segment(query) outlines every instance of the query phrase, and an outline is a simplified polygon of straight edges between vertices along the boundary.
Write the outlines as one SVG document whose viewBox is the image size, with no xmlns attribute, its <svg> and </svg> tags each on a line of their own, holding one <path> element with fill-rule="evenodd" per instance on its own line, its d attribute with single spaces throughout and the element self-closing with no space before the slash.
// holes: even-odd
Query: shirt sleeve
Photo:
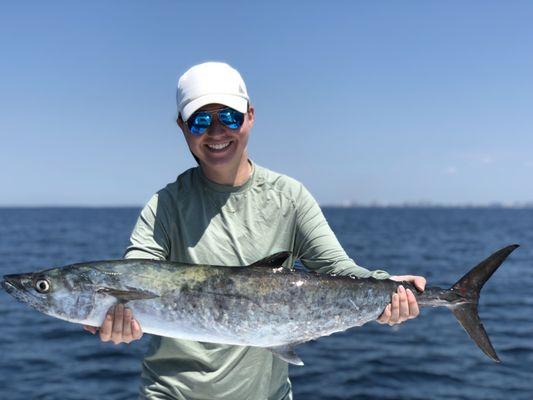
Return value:
<svg viewBox="0 0 533 400">
<path fill-rule="evenodd" d="M 317 202 L 302 184 L 300 194 L 297 201 L 296 220 L 296 229 L 295 250 L 296 256 L 302 263 L 306 267 L 317 272 L 330 274 L 354 276 L 363 278 L 372 277 L 379 279 L 388 279 L 390 276 L 387 272 L 380 270 L 371 271 L 363 267 L 359 266 L 346 254 L 326 220 Z"/>
<path fill-rule="evenodd" d="M 135 258 L 165 260 L 169 259 L 170 251 L 170 234 L 168 212 L 163 200 L 162 191 L 160 191 L 151 198 L 142 210 L 130 237 L 130 244 L 125 251 L 124 258 Z"/>
</svg>

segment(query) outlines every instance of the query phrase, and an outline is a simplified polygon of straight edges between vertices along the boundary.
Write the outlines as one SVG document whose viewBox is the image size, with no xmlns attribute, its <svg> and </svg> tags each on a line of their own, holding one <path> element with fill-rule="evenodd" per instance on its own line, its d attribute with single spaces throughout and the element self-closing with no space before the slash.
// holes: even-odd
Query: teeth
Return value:
<svg viewBox="0 0 533 400">
<path fill-rule="evenodd" d="M 212 149 L 218 150 L 222 149 L 226 147 L 231 143 L 229 142 L 225 142 L 227 143 L 215 144 L 208 144 L 207 146 Z"/>
</svg>

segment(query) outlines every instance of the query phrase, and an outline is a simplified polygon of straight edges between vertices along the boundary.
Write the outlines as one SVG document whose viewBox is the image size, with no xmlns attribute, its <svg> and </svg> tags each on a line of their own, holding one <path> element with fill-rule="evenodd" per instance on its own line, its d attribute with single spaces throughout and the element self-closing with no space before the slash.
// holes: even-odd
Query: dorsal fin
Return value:
<svg viewBox="0 0 533 400">
<path fill-rule="evenodd" d="M 254 263 L 249 265 L 249 267 L 264 267 L 277 268 L 282 267 L 282 265 L 285 261 L 292 253 L 288 251 L 282 251 L 284 252 L 279 252 L 264 258 Z"/>
</svg>

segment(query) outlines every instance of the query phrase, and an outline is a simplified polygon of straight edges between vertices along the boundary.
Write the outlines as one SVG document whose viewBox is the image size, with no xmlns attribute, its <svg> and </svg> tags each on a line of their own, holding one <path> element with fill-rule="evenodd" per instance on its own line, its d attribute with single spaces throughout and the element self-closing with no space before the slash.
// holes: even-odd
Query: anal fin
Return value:
<svg viewBox="0 0 533 400">
<path fill-rule="evenodd" d="M 297 365 L 301 366 L 305 364 L 303 362 L 298 356 L 293 349 L 292 345 L 288 344 L 289 345 L 285 345 L 266 348 L 269 350 L 276 356 L 285 361 L 291 364 Z"/>
</svg>

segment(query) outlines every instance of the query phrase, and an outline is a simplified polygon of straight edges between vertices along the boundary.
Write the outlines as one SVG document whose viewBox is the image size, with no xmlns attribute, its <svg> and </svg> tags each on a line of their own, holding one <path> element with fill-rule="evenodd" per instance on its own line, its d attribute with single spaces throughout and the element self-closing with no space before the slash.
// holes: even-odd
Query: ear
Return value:
<svg viewBox="0 0 533 400">
<path fill-rule="evenodd" d="M 179 114 L 177 119 L 176 121 L 178 126 L 179 126 L 183 133 L 185 133 L 185 124 L 181 116 L 181 114 Z"/>
<path fill-rule="evenodd" d="M 247 113 L 250 125 L 251 126 L 253 126 L 255 118 L 255 111 L 254 107 L 250 104 Z"/>
</svg>

